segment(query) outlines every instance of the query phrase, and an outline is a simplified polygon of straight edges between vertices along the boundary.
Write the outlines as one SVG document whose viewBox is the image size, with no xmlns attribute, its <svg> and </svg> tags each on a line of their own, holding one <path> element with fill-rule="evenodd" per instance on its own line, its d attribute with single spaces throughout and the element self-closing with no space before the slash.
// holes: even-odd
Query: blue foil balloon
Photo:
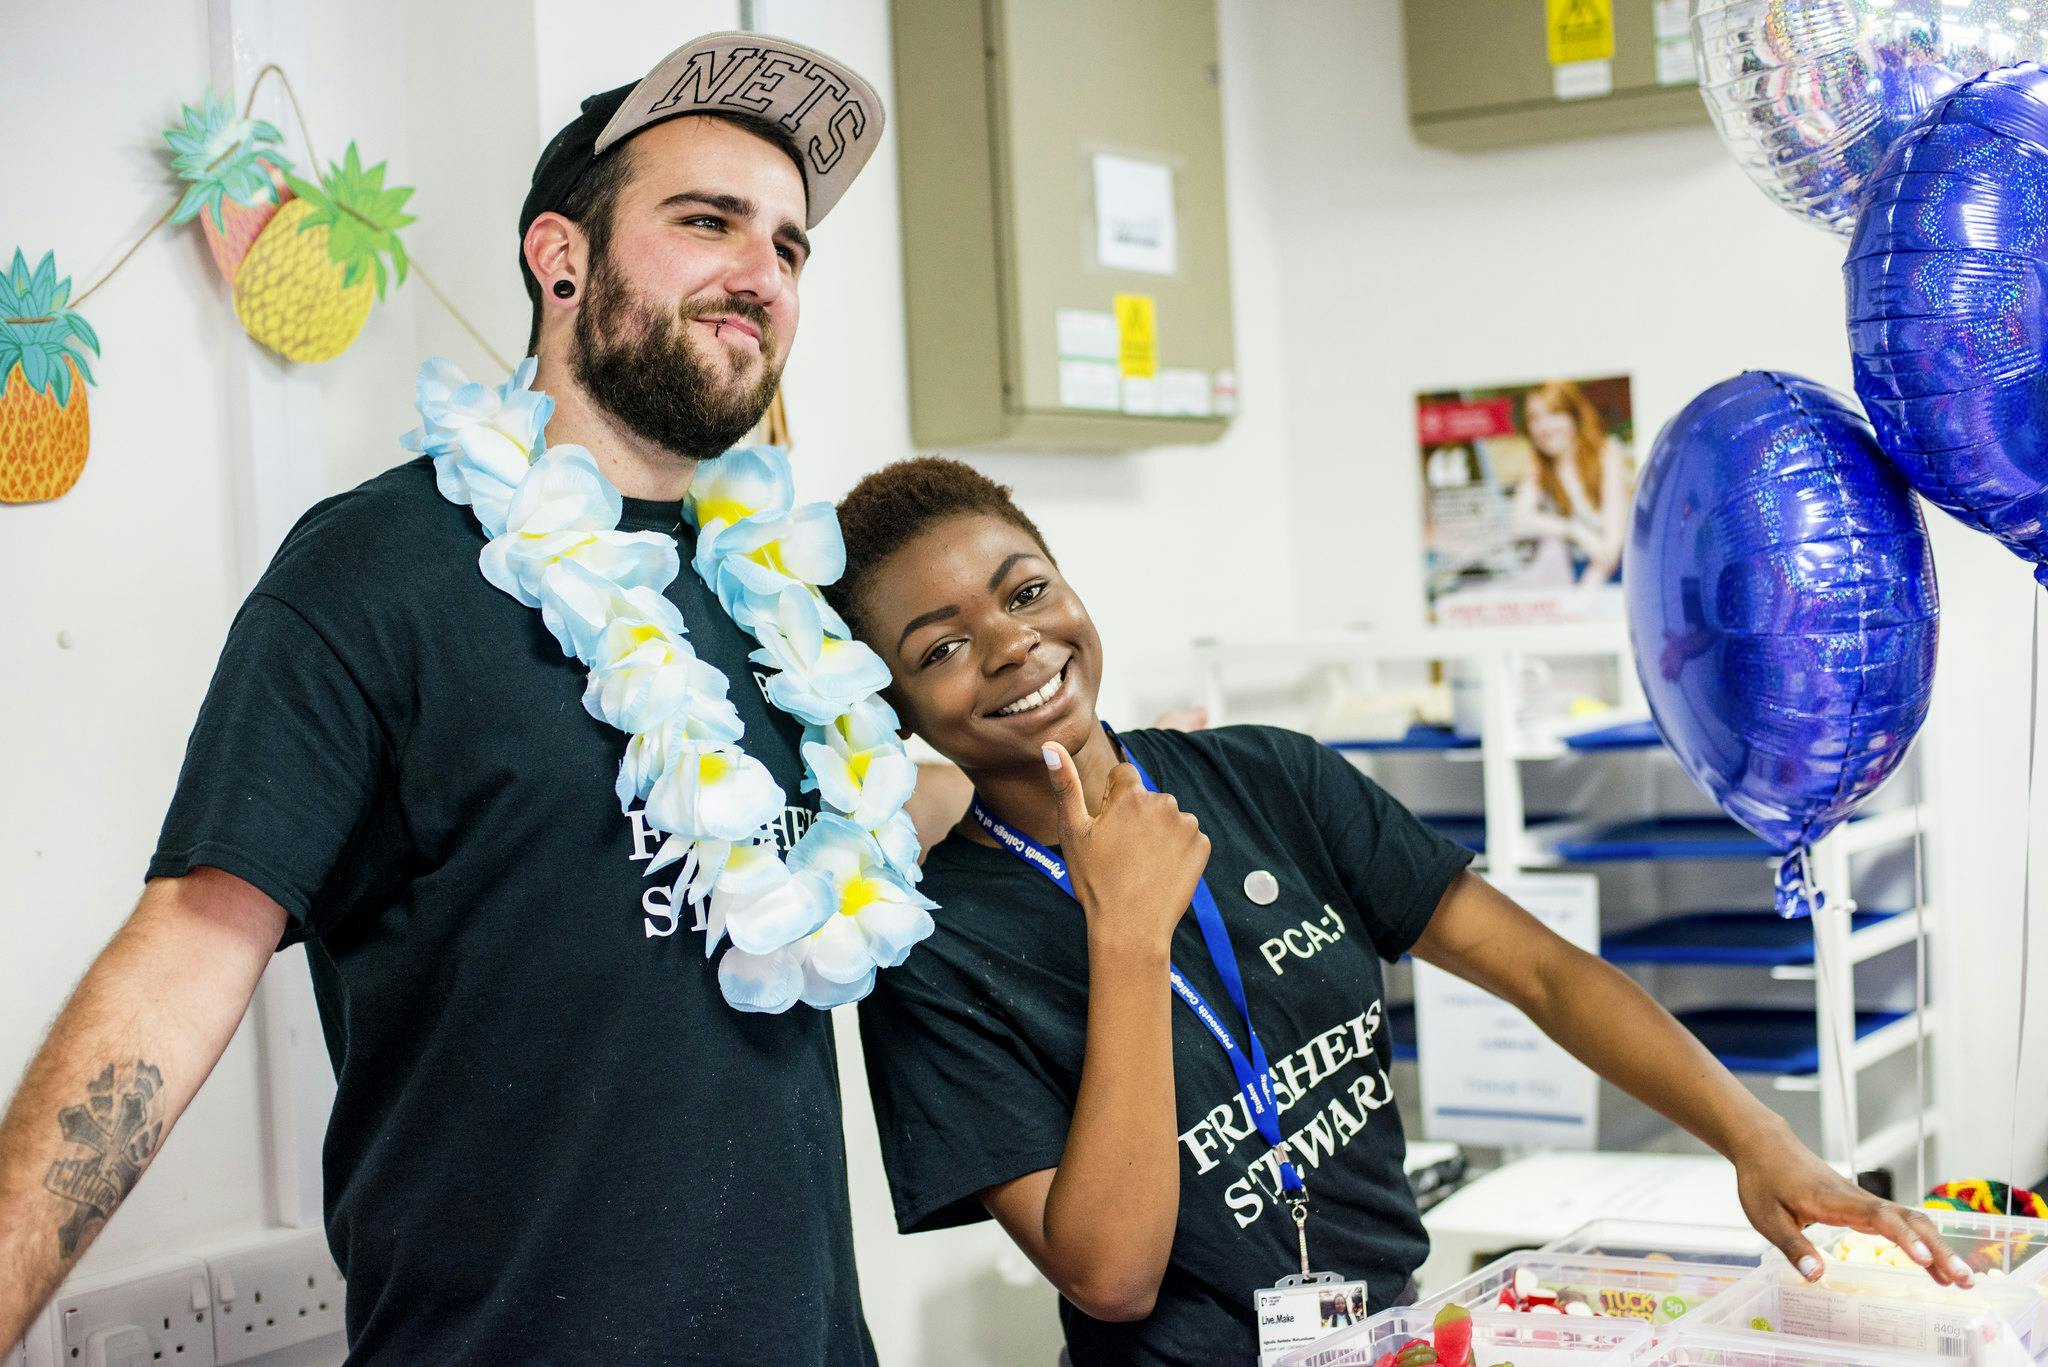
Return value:
<svg viewBox="0 0 2048 1367">
<path fill-rule="evenodd" d="M 1732 817 L 1787 856 L 1777 874 L 1777 907 L 1786 916 L 1810 912 L 1820 901 L 1806 874 L 1805 848 L 1839 824 L 1900 763 L 1925 716 L 1935 661 L 1939 605 L 1931 552 L 1916 502 L 1882 455 L 1869 425 L 1848 398 L 1797 376 L 1749 371 L 1700 394 L 1661 430 L 1639 482 L 1623 579 L 1635 662 L 1659 732 L 1688 774 Z"/>
<path fill-rule="evenodd" d="M 2048 580 L 2048 337 L 2048 72 L 2031 64 L 1995 71 L 1960 86 L 1934 105 L 1896 145 L 1869 188 L 1844 267 L 1855 385 L 1886 453 L 1918 492 L 1968 525 L 1996 536 L 2034 566 L 2037 580 Z"/>
</svg>

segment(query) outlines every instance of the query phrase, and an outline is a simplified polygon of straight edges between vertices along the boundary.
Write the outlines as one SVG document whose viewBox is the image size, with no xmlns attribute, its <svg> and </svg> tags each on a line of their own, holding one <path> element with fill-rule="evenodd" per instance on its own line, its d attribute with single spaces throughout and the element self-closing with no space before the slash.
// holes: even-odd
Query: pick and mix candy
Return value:
<svg viewBox="0 0 2048 1367">
<path fill-rule="evenodd" d="M 1436 1363 L 1441 1367 L 1472 1367 L 1471 1347 L 1473 1327 L 1469 1312 L 1462 1305 L 1446 1304 L 1433 1316 L 1432 1337 Z"/>
</svg>

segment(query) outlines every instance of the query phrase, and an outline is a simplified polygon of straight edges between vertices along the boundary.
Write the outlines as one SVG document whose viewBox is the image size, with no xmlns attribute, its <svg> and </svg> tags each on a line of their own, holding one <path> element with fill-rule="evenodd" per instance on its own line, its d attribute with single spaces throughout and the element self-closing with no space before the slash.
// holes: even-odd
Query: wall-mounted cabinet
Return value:
<svg viewBox="0 0 2048 1367">
<path fill-rule="evenodd" d="M 1236 409 L 1215 12 L 1212 0 L 893 0 L 894 119 L 899 141 L 911 418 L 914 441 L 925 448 L 995 445 L 1117 449 L 1214 439 Z"/>
<path fill-rule="evenodd" d="M 1418 142 L 1452 148 L 1483 149 L 1650 128 L 1706 124 L 1709 118 L 1692 77 L 1685 0 L 1403 0 L 1409 115 Z"/>
</svg>

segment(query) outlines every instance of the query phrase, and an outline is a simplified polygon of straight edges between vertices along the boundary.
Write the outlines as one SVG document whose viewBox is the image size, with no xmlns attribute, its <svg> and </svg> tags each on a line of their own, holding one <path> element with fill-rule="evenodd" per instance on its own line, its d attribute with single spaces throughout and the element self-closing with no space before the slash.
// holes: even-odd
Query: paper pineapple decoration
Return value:
<svg viewBox="0 0 2048 1367">
<path fill-rule="evenodd" d="M 182 107 L 182 125 L 163 134 L 175 154 L 172 167 L 189 185 L 169 221 L 180 224 L 197 216 L 213 259 L 225 279 L 232 284 L 247 252 L 283 203 L 292 197 L 283 177 L 294 168 L 278 148 L 280 133 L 266 121 L 236 117 L 226 102 L 210 92 L 199 107 Z"/>
<path fill-rule="evenodd" d="M 82 349 L 101 350 L 96 334 L 79 314 L 66 308 L 72 281 L 58 278 L 53 253 L 46 253 L 32 273 L 18 248 L 7 273 L 0 280 L 0 502 L 24 503 L 55 499 L 75 486 L 85 463 L 90 439 L 86 384 L 93 380 Z"/>
<path fill-rule="evenodd" d="M 172 219 L 198 217 L 217 265 L 233 286 L 236 314 L 252 338 L 288 359 L 308 363 L 330 360 L 352 344 L 387 285 L 386 255 L 402 285 L 409 264 L 397 231 L 415 220 L 401 211 L 412 189 L 384 186 L 385 164 L 363 169 L 354 143 L 318 183 L 299 178 L 276 148 L 278 131 L 263 121 L 236 117 L 225 103 L 210 95 L 198 108 L 184 107 L 182 126 L 166 132 L 176 169 L 190 184 Z"/>
<path fill-rule="evenodd" d="M 409 264 L 397 230 L 415 220 L 400 210 L 413 191 L 408 187 L 384 187 L 385 163 L 364 170 L 353 142 L 341 163 L 333 164 L 320 185 L 287 175 L 287 185 L 295 197 L 283 204 L 252 244 L 234 278 L 235 309 L 247 332 L 259 342 L 291 360 L 321 362 L 343 352 L 360 333 L 374 298 L 383 298 L 387 280 L 384 256 L 390 255 L 398 283 L 404 283 Z"/>
</svg>

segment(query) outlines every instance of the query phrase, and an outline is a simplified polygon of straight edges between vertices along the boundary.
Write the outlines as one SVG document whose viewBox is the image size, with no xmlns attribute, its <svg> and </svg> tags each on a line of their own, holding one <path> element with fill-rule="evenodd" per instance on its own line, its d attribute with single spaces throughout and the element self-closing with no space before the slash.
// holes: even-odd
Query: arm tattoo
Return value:
<svg viewBox="0 0 2048 1367">
<path fill-rule="evenodd" d="M 163 1131 L 160 1069 L 139 1059 L 130 1064 L 109 1064 L 89 1086 L 85 1101 L 60 1109 L 56 1118 L 65 1140 L 84 1152 L 55 1161 L 44 1177 L 45 1188 L 76 1207 L 72 1217 L 59 1231 L 60 1254 L 67 1259 L 74 1257 L 132 1189 L 157 1148 Z"/>
</svg>

